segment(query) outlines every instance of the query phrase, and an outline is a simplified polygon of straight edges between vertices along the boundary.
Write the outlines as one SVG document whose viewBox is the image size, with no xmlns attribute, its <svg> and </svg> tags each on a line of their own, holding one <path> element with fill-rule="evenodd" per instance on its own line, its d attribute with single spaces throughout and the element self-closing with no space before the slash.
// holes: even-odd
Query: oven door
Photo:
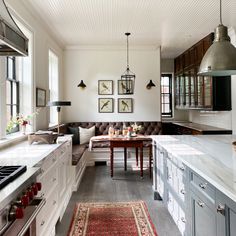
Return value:
<svg viewBox="0 0 236 236">
<path fill-rule="evenodd" d="M 30 204 L 30 205 L 25 208 L 24 211 L 24 217 L 21 219 L 14 220 L 13 222 L 7 230 L 3 235 L 4 236 L 13 236 L 11 235 L 18 236 L 36 236 L 36 217 L 39 212 L 45 203 L 47 201 L 43 198 L 34 198 Z"/>
</svg>

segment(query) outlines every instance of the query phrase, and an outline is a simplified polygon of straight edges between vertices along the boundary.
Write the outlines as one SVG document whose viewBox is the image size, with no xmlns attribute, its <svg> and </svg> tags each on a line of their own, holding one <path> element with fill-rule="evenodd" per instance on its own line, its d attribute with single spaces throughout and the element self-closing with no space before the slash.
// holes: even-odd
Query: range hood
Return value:
<svg viewBox="0 0 236 236">
<path fill-rule="evenodd" d="M 22 32 L 13 19 L 9 12 L 4 0 L 0 0 L 0 56 L 28 56 L 28 40 L 27 38 Z"/>
</svg>

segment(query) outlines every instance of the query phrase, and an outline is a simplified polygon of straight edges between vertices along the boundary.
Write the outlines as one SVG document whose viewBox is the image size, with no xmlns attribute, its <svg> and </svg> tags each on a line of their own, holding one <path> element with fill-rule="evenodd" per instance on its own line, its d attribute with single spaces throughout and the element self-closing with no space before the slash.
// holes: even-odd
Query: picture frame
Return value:
<svg viewBox="0 0 236 236">
<path fill-rule="evenodd" d="M 125 82 L 127 81 L 122 80 L 118 80 L 118 95 L 128 95 L 133 93 L 127 93 L 126 87 L 128 86 L 125 84 L 129 82 L 130 83 L 130 87 L 131 87 L 133 91 L 133 82 L 132 80 Z"/>
<path fill-rule="evenodd" d="M 133 99 L 131 98 L 118 98 L 118 113 L 132 113 L 133 111 Z"/>
<path fill-rule="evenodd" d="M 113 81 L 111 80 L 98 80 L 98 94 L 101 95 L 113 95 Z"/>
<path fill-rule="evenodd" d="M 98 101 L 98 112 L 101 113 L 113 113 L 114 111 L 114 103 L 113 98 L 99 98 Z"/>
<path fill-rule="evenodd" d="M 36 89 L 36 107 L 45 107 L 46 105 L 46 91 L 45 89 L 37 88 Z"/>
</svg>

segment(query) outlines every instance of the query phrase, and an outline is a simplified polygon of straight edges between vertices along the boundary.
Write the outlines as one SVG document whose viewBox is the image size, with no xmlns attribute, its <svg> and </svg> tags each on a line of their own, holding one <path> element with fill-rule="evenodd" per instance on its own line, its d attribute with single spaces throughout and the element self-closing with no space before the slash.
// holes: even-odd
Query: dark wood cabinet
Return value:
<svg viewBox="0 0 236 236">
<path fill-rule="evenodd" d="M 215 77 L 204 76 L 199 76 L 197 75 L 200 64 L 203 57 L 208 48 L 210 47 L 213 42 L 214 35 L 215 34 L 211 33 L 183 53 L 175 59 L 175 107 L 178 109 L 191 109 L 212 110 L 216 111 L 225 110 L 231 110 L 231 81 L 230 76 Z"/>
</svg>

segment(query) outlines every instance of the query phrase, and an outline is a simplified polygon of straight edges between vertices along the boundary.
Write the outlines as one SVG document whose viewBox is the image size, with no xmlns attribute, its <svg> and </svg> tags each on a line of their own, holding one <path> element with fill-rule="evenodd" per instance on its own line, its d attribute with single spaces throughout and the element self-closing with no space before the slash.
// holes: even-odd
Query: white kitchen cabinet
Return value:
<svg viewBox="0 0 236 236">
<path fill-rule="evenodd" d="M 46 203 L 36 218 L 36 222 L 37 236 L 50 236 L 55 235 L 55 226 L 59 218 L 61 220 L 67 206 L 72 193 L 72 180 L 71 176 L 72 160 L 72 149 L 71 138 L 68 138 L 68 140 L 58 146 L 58 148 L 52 152 L 45 158 L 41 164 L 41 174 L 37 177 L 37 181 L 42 183 L 42 190 L 39 195 L 45 197 Z"/>
</svg>

